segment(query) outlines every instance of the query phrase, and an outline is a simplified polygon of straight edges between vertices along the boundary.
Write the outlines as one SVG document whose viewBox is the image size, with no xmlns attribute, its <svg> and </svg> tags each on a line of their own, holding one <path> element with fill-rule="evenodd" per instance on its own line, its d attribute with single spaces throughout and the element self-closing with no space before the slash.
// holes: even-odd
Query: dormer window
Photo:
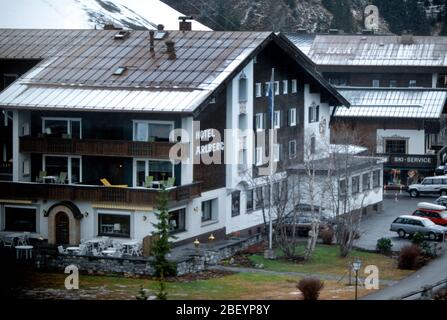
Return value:
<svg viewBox="0 0 447 320">
<path fill-rule="evenodd" d="M 245 74 L 243 73 L 242 73 L 239 78 L 239 102 L 244 103 L 242 102 L 247 102 L 247 78 Z"/>
</svg>

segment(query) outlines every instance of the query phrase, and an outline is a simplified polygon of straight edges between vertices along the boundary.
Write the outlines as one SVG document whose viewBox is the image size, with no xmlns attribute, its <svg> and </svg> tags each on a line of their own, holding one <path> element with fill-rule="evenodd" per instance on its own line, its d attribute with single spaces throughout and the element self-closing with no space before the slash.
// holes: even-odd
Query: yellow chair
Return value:
<svg viewBox="0 0 447 320">
<path fill-rule="evenodd" d="M 127 185 L 113 185 L 105 178 L 100 179 L 101 182 L 104 186 L 109 187 L 128 188 L 127 187 L 129 186 Z"/>
</svg>

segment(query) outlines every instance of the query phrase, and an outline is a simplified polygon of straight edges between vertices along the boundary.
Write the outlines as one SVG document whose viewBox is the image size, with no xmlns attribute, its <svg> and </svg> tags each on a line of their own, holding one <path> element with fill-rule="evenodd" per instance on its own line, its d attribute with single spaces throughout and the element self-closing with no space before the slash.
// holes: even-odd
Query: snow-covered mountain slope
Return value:
<svg viewBox="0 0 447 320">
<path fill-rule="evenodd" d="M 49 29 L 85 29 L 102 28 L 104 24 L 112 22 L 127 29 L 156 29 L 157 24 L 163 24 L 167 30 L 178 30 L 178 17 L 184 15 L 159 0 L 12 0 L 0 0 L 0 28 L 26 28 Z M 196 21 L 192 21 L 192 30 L 210 30 L 210 29 Z"/>
</svg>

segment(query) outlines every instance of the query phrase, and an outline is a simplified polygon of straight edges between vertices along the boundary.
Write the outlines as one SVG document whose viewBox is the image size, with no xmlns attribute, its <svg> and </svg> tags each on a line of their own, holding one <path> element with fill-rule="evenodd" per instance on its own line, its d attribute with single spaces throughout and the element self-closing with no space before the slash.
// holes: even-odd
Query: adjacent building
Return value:
<svg viewBox="0 0 447 320">
<path fill-rule="evenodd" d="M 373 154 L 383 156 L 388 159 L 384 166 L 384 184 L 388 187 L 402 188 L 426 176 L 433 175 L 437 165 L 446 162 L 446 139 L 445 130 L 447 87 L 447 37 L 434 37 L 359 34 L 355 35 L 337 34 L 321 35 L 294 34 L 288 35 L 298 48 L 302 48 L 309 58 L 317 65 L 317 69 L 351 104 L 351 108 L 338 108 L 333 110 L 334 122 L 332 139 L 337 140 L 336 124 L 346 124 L 341 127 L 364 138 L 364 144 Z"/>
</svg>

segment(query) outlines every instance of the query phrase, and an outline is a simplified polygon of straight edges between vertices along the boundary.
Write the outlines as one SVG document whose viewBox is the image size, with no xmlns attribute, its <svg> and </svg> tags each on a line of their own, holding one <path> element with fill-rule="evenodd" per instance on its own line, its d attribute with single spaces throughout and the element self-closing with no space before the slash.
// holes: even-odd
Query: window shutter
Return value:
<svg viewBox="0 0 447 320">
<path fill-rule="evenodd" d="M 263 113 L 263 129 L 266 130 L 267 128 L 267 113 Z"/>
<path fill-rule="evenodd" d="M 312 123 L 313 121 L 313 111 L 312 109 L 314 108 L 310 107 L 308 109 L 308 115 L 309 123 Z"/>
<path fill-rule="evenodd" d="M 287 113 L 287 123 L 289 127 L 291 124 L 291 109 L 289 109 Z"/>
<path fill-rule="evenodd" d="M 316 106 L 316 117 L 315 121 L 317 121 L 318 123 L 319 119 L 319 110 L 320 106 L 318 106 L 320 105 Z"/>
</svg>

